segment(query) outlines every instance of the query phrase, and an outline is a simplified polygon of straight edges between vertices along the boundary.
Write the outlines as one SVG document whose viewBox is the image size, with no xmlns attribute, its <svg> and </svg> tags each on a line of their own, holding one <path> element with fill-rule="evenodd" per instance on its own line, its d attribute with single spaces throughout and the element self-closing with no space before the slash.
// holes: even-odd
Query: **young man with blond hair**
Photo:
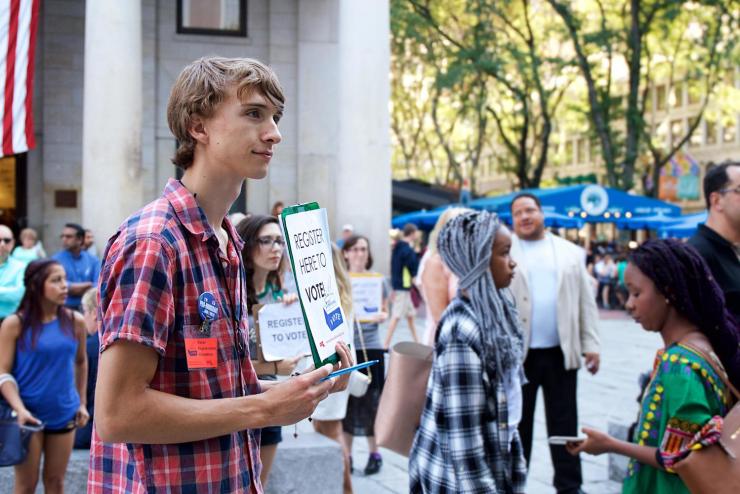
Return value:
<svg viewBox="0 0 740 494">
<path fill-rule="evenodd" d="M 348 376 L 321 382 L 332 370 L 329 365 L 282 382 L 259 382 L 247 351 L 248 335 L 244 271 L 240 255 L 243 243 L 226 216 L 245 179 L 264 179 L 276 145 L 281 141 L 278 125 L 285 99 L 275 73 L 257 60 L 210 57 L 195 61 L 183 69 L 172 90 L 167 109 L 168 123 L 179 144 L 173 162 L 185 170 L 181 180 L 170 179 L 161 197 L 127 219 L 107 245 L 101 274 L 99 318 L 101 348 L 96 396 L 96 411 L 88 488 L 91 493 L 218 492 L 261 493 L 258 428 L 273 425 L 288 425 L 308 417 L 328 393 L 346 388 Z M 342 366 L 352 365 L 347 346 L 337 344 Z"/>
</svg>

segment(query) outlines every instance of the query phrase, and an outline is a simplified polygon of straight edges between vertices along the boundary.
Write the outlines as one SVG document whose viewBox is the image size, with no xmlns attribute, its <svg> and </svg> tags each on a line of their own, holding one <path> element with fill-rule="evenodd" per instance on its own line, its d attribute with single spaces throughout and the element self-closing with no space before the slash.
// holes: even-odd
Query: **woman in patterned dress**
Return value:
<svg viewBox="0 0 740 494">
<path fill-rule="evenodd" d="M 618 440 L 604 433 L 584 428 L 587 438 L 584 442 L 567 444 L 567 448 L 573 455 L 582 452 L 593 454 L 613 452 L 631 457 L 622 493 L 680 494 L 690 492 L 671 467 L 689 454 L 692 448 L 704 447 L 717 441 L 721 432 L 722 420 L 732 402 L 731 394 L 723 381 L 727 378 L 736 388 L 740 383 L 740 360 L 737 325 L 725 306 L 724 297 L 701 256 L 692 247 L 675 240 L 656 240 L 646 242 L 633 253 L 625 272 L 625 280 L 629 295 L 626 308 L 645 330 L 659 332 L 665 344 L 657 353 L 650 382 L 643 395 L 638 425 L 630 442 Z M 715 367 L 721 370 L 722 377 L 715 371 Z"/>
</svg>

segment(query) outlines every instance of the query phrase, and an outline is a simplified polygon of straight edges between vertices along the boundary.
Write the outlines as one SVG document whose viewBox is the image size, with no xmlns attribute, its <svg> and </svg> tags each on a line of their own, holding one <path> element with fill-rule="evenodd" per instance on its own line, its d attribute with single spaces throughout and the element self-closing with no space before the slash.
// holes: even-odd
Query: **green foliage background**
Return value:
<svg viewBox="0 0 740 494">
<path fill-rule="evenodd" d="M 475 192 L 480 177 L 504 173 L 519 187 L 539 187 L 547 171 L 556 173 L 570 153 L 564 136 L 584 136 L 591 144 L 591 157 L 608 185 L 630 190 L 640 183 L 656 183 L 661 168 L 686 144 L 697 129 L 702 116 L 718 121 L 737 120 L 740 97 L 731 75 L 740 67 L 740 1 L 626 0 L 391 0 L 393 169 L 395 178 L 415 177 L 437 183 L 459 185 L 467 178 Z M 695 107 L 695 115 L 679 135 L 666 136 L 666 123 L 651 118 L 653 86 L 660 84 L 672 91 L 685 85 Z M 645 187 L 645 192 L 656 194 L 658 189 Z"/>
</svg>

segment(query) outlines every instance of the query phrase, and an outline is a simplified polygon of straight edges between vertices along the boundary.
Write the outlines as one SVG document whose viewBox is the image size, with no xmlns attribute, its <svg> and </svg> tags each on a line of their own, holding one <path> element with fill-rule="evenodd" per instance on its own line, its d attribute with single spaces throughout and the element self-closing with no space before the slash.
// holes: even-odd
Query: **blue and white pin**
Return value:
<svg viewBox="0 0 740 494">
<path fill-rule="evenodd" d="M 210 292 L 204 292 L 200 294 L 198 301 L 198 310 L 202 321 L 201 332 L 210 333 L 211 322 L 215 320 L 218 317 L 219 311 L 218 305 L 215 296 Z"/>
</svg>

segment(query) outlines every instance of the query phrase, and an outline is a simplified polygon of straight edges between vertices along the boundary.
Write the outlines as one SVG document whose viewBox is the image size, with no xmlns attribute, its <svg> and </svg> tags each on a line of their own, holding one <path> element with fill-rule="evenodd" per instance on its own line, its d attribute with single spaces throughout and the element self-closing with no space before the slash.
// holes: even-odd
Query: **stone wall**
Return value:
<svg viewBox="0 0 740 494">
<path fill-rule="evenodd" d="M 182 67 L 197 57 L 214 54 L 230 57 L 249 56 L 268 62 L 277 72 L 286 94 L 286 113 L 279 126 L 283 140 L 277 148 L 267 179 L 247 183 L 247 210 L 265 214 L 278 199 L 288 204 L 316 199 L 328 209 L 333 236 L 338 235 L 341 224 L 350 223 L 372 240 L 377 269 L 387 272 L 389 259 L 387 235 L 390 218 L 390 144 L 388 106 L 389 90 L 389 9 L 387 0 L 368 2 L 341 2 L 337 0 L 250 0 L 247 4 L 247 38 L 176 34 L 176 2 L 165 0 L 142 0 L 142 47 L 141 190 L 125 207 L 132 212 L 159 195 L 169 177 L 176 175 L 170 160 L 177 145 L 166 123 L 166 105 L 170 89 Z M 37 124 L 38 148 L 29 152 L 29 218 L 31 226 L 39 228 L 49 254 L 59 250 L 58 234 L 66 221 L 82 222 L 82 136 L 85 27 L 85 2 L 81 0 L 47 0 L 42 4 L 37 61 L 35 114 Z M 69 189 L 78 191 L 78 208 L 55 208 L 54 190 Z M 105 203 L 106 191 L 117 185 L 102 183 L 99 191 L 87 191 L 94 203 Z M 100 232 L 96 243 L 103 248 L 107 232 Z M 92 163 L 88 166 L 106 167 L 106 163 Z"/>
</svg>

